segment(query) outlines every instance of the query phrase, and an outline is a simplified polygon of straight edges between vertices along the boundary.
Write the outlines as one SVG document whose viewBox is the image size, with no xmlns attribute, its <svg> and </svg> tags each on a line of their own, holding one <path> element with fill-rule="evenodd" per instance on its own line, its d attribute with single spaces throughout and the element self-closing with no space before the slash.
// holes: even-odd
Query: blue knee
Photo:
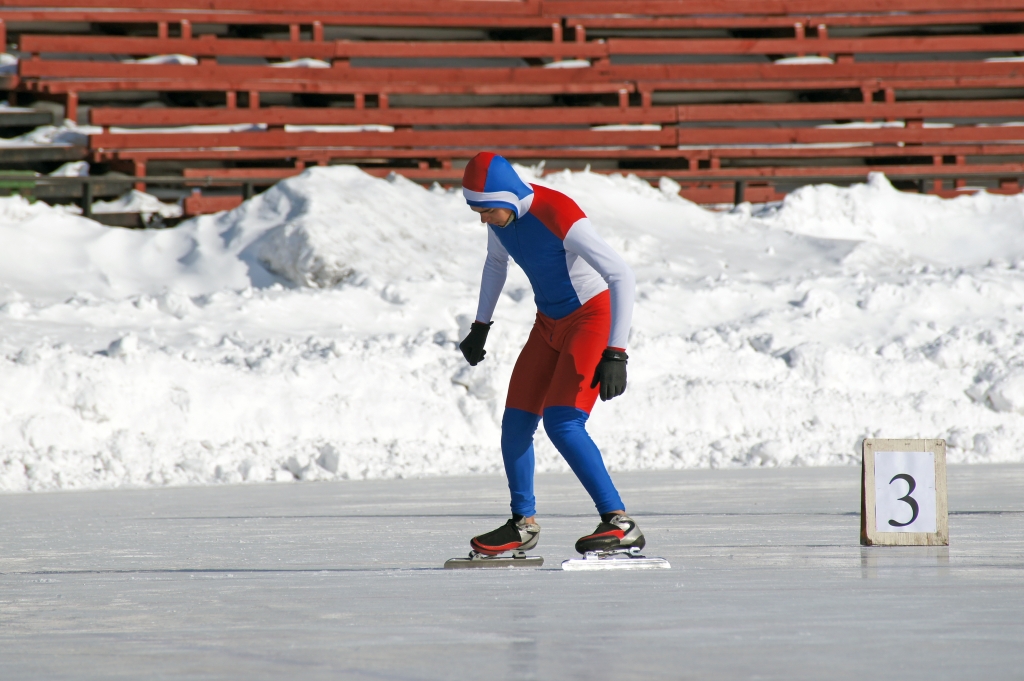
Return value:
<svg viewBox="0 0 1024 681">
<path fill-rule="evenodd" d="M 543 414 L 545 430 L 553 444 L 569 465 L 592 498 L 599 513 L 605 513 L 615 510 L 624 510 L 624 506 L 606 469 L 600 451 L 587 432 L 585 426 L 589 414 L 574 407 L 547 407 Z"/>
<path fill-rule="evenodd" d="M 501 446 L 503 455 L 511 454 L 514 458 L 521 455 L 532 446 L 535 432 L 540 421 L 540 416 L 518 409 L 506 408 L 503 415 L 501 437 Z"/>
<path fill-rule="evenodd" d="M 593 445 L 585 428 L 585 424 L 588 418 L 587 413 L 573 407 L 549 407 L 544 410 L 543 418 L 545 430 L 549 438 L 559 451 L 578 449 L 581 445 L 586 447 L 586 441 Z"/>
</svg>

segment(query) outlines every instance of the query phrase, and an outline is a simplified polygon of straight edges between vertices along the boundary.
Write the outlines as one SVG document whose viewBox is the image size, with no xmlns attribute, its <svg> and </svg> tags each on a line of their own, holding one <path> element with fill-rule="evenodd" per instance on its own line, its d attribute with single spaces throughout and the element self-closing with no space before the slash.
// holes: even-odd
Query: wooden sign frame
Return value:
<svg viewBox="0 0 1024 681">
<path fill-rule="evenodd" d="M 914 545 L 945 546 L 949 544 L 948 531 L 948 507 L 946 477 L 946 441 L 941 439 L 884 439 L 868 438 L 863 441 L 862 459 L 861 544 L 866 546 L 879 545 Z M 935 477 L 935 488 L 936 532 L 878 532 L 876 527 L 875 504 L 875 452 L 930 452 L 934 455 Z"/>
</svg>

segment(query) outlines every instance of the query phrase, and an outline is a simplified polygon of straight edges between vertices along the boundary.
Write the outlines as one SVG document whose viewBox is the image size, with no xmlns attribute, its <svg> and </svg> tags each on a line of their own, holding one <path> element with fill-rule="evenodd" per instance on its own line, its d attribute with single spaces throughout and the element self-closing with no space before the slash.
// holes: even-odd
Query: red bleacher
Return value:
<svg viewBox="0 0 1024 681">
<path fill-rule="evenodd" d="M 17 75 L 0 84 L 16 99 L 56 98 L 73 119 L 88 106 L 88 120 L 103 130 L 89 137 L 88 156 L 97 166 L 148 174 L 269 180 L 298 172 L 308 164 L 355 163 L 378 175 L 396 171 L 421 181 L 458 182 L 464 162 L 483 147 L 524 162 L 547 161 L 549 168 L 589 166 L 599 172 L 631 172 L 646 178 L 673 177 L 691 199 L 714 202 L 731 201 L 734 185 L 744 181 L 750 200 L 778 199 L 786 189 L 812 179 L 856 180 L 877 169 L 925 191 L 949 195 L 968 183 L 1004 192 L 1018 191 L 1024 168 L 1024 126 L 1008 125 L 1024 118 L 1024 0 L 976 0 L 967 7 L 951 0 L 714 0 L 707 4 L 683 0 L 380 0 L 371 6 L 349 0 L 314 0 L 282 9 L 267 0 L 73 0 L 44 4 L 37 0 L 5 0 L 0 19 L 21 57 Z M 241 197 L 190 195 L 186 208 L 195 213 L 239 201 Z M 177 132 L 174 126 L 249 125 L 257 129 Z M 196 64 L 137 63 L 160 55 L 185 55 Z M 302 59 L 320 60 L 322 68 L 282 68 L 274 64 Z"/>
</svg>

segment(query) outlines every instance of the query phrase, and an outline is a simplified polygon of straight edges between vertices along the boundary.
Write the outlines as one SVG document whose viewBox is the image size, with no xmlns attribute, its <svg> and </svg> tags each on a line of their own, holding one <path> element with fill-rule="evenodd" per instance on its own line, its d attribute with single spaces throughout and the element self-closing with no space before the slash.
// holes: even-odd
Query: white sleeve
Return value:
<svg viewBox="0 0 1024 681">
<path fill-rule="evenodd" d="M 635 287 L 635 276 L 631 269 L 619 254 L 600 237 L 587 218 L 580 218 L 568 231 L 563 241 L 564 248 L 584 259 L 606 282 L 610 291 L 611 301 L 611 328 L 608 346 L 625 349 L 628 339 L 634 303 Z"/>
<path fill-rule="evenodd" d="M 493 313 L 507 277 L 509 254 L 495 234 L 493 227 L 487 226 L 488 235 L 487 254 L 483 269 L 476 321 L 487 323 L 491 321 Z"/>
</svg>

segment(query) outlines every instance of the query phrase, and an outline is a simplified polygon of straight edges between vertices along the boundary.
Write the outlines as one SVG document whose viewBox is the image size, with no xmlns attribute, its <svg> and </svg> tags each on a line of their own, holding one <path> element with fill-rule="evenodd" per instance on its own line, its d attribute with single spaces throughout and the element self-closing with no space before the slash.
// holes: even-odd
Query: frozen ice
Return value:
<svg viewBox="0 0 1024 681">
<path fill-rule="evenodd" d="M 507 518 L 507 490 L 501 477 L 490 476 L 0 495 L 0 594 L 0 666 L 5 681 L 87 678 L 322 679 L 582 679 L 613 680 L 686 679 L 858 680 L 1013 679 L 1024 665 L 1024 583 L 1021 558 L 1024 553 L 1024 465 L 949 466 L 949 547 L 859 547 L 859 468 L 843 467 L 619 472 L 615 477 L 629 510 L 648 538 L 643 554 L 667 558 L 671 569 L 575 572 L 561 570 L 577 538 L 593 529 L 596 518 L 590 501 L 572 474 L 541 474 L 537 481 L 542 540 L 530 554 L 544 557 L 543 567 L 526 569 L 444 570 L 446 559 L 467 556 L 469 538 Z"/>
</svg>

